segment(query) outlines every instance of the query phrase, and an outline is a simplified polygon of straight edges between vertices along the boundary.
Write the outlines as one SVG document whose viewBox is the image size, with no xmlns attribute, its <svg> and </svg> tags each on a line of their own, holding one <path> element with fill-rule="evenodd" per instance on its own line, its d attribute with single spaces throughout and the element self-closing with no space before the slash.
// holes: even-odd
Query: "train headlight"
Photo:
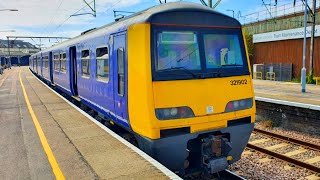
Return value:
<svg viewBox="0 0 320 180">
<path fill-rule="evenodd" d="M 189 118 L 194 117 L 194 114 L 191 108 L 186 106 L 184 106 L 182 107 L 164 108 L 159 108 L 155 109 L 155 111 L 157 119 L 162 120 L 176 119 Z"/>
<path fill-rule="evenodd" d="M 252 98 L 248 98 L 246 99 L 239 100 L 233 101 L 231 101 L 226 105 L 225 112 L 229 112 L 241 110 L 248 109 L 252 107 L 253 105 L 253 100 Z"/>
</svg>

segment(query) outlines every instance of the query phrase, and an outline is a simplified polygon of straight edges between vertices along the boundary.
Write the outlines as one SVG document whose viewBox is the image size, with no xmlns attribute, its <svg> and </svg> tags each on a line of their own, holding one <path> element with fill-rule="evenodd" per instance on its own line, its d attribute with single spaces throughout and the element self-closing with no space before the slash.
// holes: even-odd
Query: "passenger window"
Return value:
<svg viewBox="0 0 320 180">
<path fill-rule="evenodd" d="M 61 72 L 66 72 L 66 53 L 62 53 L 64 54 L 60 54 L 60 63 L 61 65 L 60 64 L 61 70 Z"/>
<path fill-rule="evenodd" d="M 35 69 L 36 64 L 36 60 L 34 56 L 33 61 L 33 69 Z"/>
<path fill-rule="evenodd" d="M 124 75 L 124 49 L 122 48 L 118 48 L 117 53 L 118 72 L 118 94 L 121 96 L 125 95 L 124 94 L 124 86 L 125 82 Z"/>
<path fill-rule="evenodd" d="M 96 65 L 97 79 L 102 81 L 106 81 L 106 83 L 109 79 L 109 64 L 108 49 L 107 47 L 103 47 L 101 48 L 97 48 L 96 51 Z"/>
<path fill-rule="evenodd" d="M 48 56 L 46 56 L 43 58 L 44 68 L 46 68 L 47 70 L 48 66 Z"/>
<path fill-rule="evenodd" d="M 59 72 L 60 70 L 60 64 L 59 60 L 60 62 L 59 58 L 60 60 L 59 54 L 55 54 L 54 57 L 54 61 L 53 59 L 54 63 L 54 70 Z"/>
<path fill-rule="evenodd" d="M 82 76 L 89 77 L 90 77 L 90 61 L 89 50 L 84 50 L 81 52 L 81 56 L 82 72 Z"/>
<path fill-rule="evenodd" d="M 41 61 L 39 56 L 37 59 L 37 65 L 41 67 Z"/>
</svg>

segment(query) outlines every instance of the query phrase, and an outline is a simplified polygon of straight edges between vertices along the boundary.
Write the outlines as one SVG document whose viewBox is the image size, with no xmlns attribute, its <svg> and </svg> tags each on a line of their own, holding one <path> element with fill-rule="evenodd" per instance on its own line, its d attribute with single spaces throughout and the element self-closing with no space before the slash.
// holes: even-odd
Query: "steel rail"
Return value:
<svg viewBox="0 0 320 180">
<path fill-rule="evenodd" d="M 284 136 L 270 132 L 263 130 L 255 128 L 254 127 L 254 132 L 256 132 L 272 137 L 282 140 L 283 140 L 299 145 L 306 147 L 313 150 L 318 151 L 320 150 L 320 145 L 314 144 L 307 142 L 295 139 L 285 136 Z"/>
<path fill-rule="evenodd" d="M 226 169 L 226 170 L 219 172 L 220 178 L 223 179 L 238 180 L 247 180 L 243 177 L 242 177 L 239 175 L 231 171 Z"/>
<path fill-rule="evenodd" d="M 259 151 L 263 153 L 274 157 L 280 159 L 294 164 L 303 168 L 304 168 L 308 169 L 317 173 L 320 173 L 320 168 L 311 164 L 300 161 L 296 159 L 291 158 L 288 156 L 283 155 L 269 150 L 265 149 L 261 147 L 256 146 L 252 144 L 248 143 L 247 146 L 249 148 Z"/>
</svg>

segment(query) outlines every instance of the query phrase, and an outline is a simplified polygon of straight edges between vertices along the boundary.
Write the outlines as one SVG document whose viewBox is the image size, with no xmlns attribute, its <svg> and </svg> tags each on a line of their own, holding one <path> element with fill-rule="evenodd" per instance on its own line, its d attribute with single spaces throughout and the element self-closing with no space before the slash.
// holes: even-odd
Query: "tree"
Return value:
<svg viewBox="0 0 320 180">
<path fill-rule="evenodd" d="M 253 57 L 254 46 L 253 39 L 253 35 L 248 32 L 249 31 L 244 30 L 244 34 L 246 41 L 248 51 L 248 55 L 251 60 Z"/>
</svg>

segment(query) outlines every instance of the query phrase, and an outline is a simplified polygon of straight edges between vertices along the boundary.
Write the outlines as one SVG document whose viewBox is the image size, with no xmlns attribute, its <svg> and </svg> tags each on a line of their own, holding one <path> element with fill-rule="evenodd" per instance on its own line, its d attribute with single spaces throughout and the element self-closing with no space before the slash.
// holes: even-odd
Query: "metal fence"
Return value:
<svg viewBox="0 0 320 180">
<path fill-rule="evenodd" d="M 255 64 L 253 68 L 253 78 L 256 79 L 268 80 L 283 81 L 291 81 L 293 77 L 293 64 L 273 63 L 269 64 Z"/>
<path fill-rule="evenodd" d="M 264 10 L 252 13 L 242 16 L 240 15 L 242 14 L 238 14 L 238 18 L 242 25 L 243 24 L 247 24 L 262 21 L 266 20 L 270 20 L 283 16 L 287 16 L 293 14 L 299 13 L 304 11 L 304 5 L 302 1 L 296 1 L 296 5 L 294 6 L 293 7 L 293 3 L 290 3 L 277 6 L 271 6 L 267 5 Z M 320 0 L 316 0 L 316 7 L 319 8 L 320 6 Z M 309 7 L 311 7 L 313 6 L 313 2 L 311 1 L 308 2 Z"/>
</svg>

